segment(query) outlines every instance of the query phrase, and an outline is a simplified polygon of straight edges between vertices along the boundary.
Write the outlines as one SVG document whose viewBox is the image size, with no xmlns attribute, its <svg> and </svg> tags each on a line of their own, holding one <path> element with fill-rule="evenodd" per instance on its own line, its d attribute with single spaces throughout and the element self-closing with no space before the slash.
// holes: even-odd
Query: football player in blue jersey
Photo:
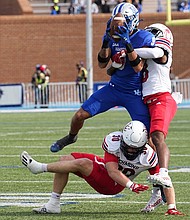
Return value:
<svg viewBox="0 0 190 220">
<path fill-rule="evenodd" d="M 113 10 L 112 15 L 107 24 L 107 28 L 103 38 L 102 46 L 98 54 L 98 63 L 100 68 L 106 68 L 111 59 L 112 64 L 107 73 L 111 76 L 109 83 L 91 95 L 88 100 L 86 100 L 78 111 L 74 115 L 71 121 L 70 131 L 68 135 L 52 144 L 50 150 L 53 152 L 57 152 L 61 150 L 66 146 L 77 141 L 77 135 L 79 131 L 83 126 L 85 120 L 96 115 L 104 112 L 116 106 L 121 106 L 126 109 L 133 120 L 138 120 L 145 124 L 148 131 L 149 129 L 150 118 L 147 106 L 142 102 L 142 77 L 140 72 L 142 69 L 144 63 L 134 50 L 134 48 L 150 47 L 154 47 L 155 43 L 155 38 L 153 34 L 147 31 L 138 29 L 139 19 L 139 13 L 135 6 L 129 3 L 119 3 Z M 123 64 L 118 66 L 114 59 L 115 56 L 123 50 L 127 50 L 127 55 L 121 59 L 123 59 Z M 122 20 L 122 25 L 118 25 L 115 30 L 115 25 Z"/>
</svg>

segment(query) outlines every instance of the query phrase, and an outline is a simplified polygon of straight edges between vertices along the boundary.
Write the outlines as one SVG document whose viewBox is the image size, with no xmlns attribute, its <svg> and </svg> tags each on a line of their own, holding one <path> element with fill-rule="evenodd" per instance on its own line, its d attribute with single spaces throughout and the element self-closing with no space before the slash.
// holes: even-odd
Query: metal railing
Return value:
<svg viewBox="0 0 190 220">
<path fill-rule="evenodd" d="M 80 86 L 77 86 L 75 82 L 61 82 L 59 83 L 49 83 L 48 87 L 45 90 L 43 87 L 39 88 L 35 95 L 35 89 L 32 85 L 31 83 L 23 85 L 24 89 L 24 104 L 23 106 L 28 108 L 37 107 L 53 107 L 58 108 L 71 107 L 77 107 L 86 100 L 87 96 L 87 83 L 80 83 Z M 190 79 L 175 79 L 177 80 L 172 80 L 172 91 L 177 91 L 183 94 L 183 102 L 181 103 L 190 103 Z M 35 102 L 35 96 L 37 101 Z M 101 85 L 102 87 L 102 83 L 101 81 Z M 98 84 L 98 82 L 95 83 Z M 105 84 L 107 83 L 106 81 Z"/>
<path fill-rule="evenodd" d="M 189 102 L 190 104 L 190 78 L 188 79 L 180 79 L 172 80 L 172 91 L 177 92 L 179 92 L 183 94 L 183 99 L 182 103 L 187 103 Z"/>
<path fill-rule="evenodd" d="M 86 91 L 87 83 L 81 83 L 77 86 L 75 82 L 61 82 L 59 83 L 49 83 L 46 87 L 40 86 L 35 88 L 31 83 L 22 85 L 24 86 L 24 107 L 28 107 L 29 108 L 34 107 L 38 108 L 39 107 L 44 108 L 49 106 L 52 107 L 74 107 L 79 105 L 86 100 Z"/>
</svg>

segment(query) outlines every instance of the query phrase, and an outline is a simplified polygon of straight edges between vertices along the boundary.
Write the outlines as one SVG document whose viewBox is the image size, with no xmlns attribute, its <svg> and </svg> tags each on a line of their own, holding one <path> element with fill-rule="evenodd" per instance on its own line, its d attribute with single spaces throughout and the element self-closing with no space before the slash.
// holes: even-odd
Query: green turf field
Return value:
<svg viewBox="0 0 190 220">
<path fill-rule="evenodd" d="M 69 153 L 75 151 L 95 153 L 99 155 L 103 155 L 103 151 L 101 147 L 102 140 L 107 133 L 121 129 L 130 119 L 126 111 L 111 111 L 104 113 L 86 121 L 84 127 L 80 132 L 78 140 L 75 144 L 68 146 L 58 153 L 52 154 L 49 149 L 50 145 L 55 141 L 68 133 L 71 118 L 74 112 L 13 113 L 4 113 L 0 114 L 1 131 L 0 156 L 0 220 L 42 219 L 51 220 L 65 219 L 70 220 L 80 219 L 97 220 L 109 219 L 120 220 L 141 220 L 148 219 L 161 220 L 166 218 L 171 219 L 190 219 L 190 121 L 190 109 L 179 109 L 171 125 L 167 141 L 171 154 L 170 167 L 169 167 L 176 192 L 177 208 L 188 215 L 184 217 L 180 217 L 173 216 L 165 217 L 164 214 L 167 209 L 166 206 L 159 207 L 156 211 L 148 214 L 141 214 L 140 209 L 144 207 L 149 198 L 151 189 L 138 195 L 126 189 L 117 197 L 103 197 L 90 188 L 83 180 L 71 174 L 69 182 L 62 197 L 62 213 L 57 215 L 36 215 L 31 212 L 32 207 L 40 205 L 46 202 L 51 194 L 53 174 L 47 173 L 36 175 L 31 174 L 21 163 L 19 157 L 20 153 L 24 150 L 28 151 L 34 158 L 42 162 L 48 162 L 57 161 L 60 155 Z M 136 180 L 136 182 L 146 183 L 146 177 L 149 173 L 142 173 Z"/>
</svg>

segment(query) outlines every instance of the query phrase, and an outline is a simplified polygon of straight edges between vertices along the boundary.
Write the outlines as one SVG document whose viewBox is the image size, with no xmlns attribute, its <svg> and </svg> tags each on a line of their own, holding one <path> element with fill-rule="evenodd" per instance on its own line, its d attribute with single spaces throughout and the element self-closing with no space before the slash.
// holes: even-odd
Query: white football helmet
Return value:
<svg viewBox="0 0 190 220">
<path fill-rule="evenodd" d="M 133 4 L 127 3 L 121 3 L 117 5 L 116 6 L 113 10 L 112 12 L 112 16 L 113 18 L 116 14 L 121 13 L 124 17 L 126 21 L 127 25 L 128 23 L 128 28 L 131 32 L 133 30 L 138 26 L 139 22 L 139 13 L 137 9 Z"/>
<path fill-rule="evenodd" d="M 154 23 L 156 24 L 152 24 L 144 29 L 150 32 L 154 35 L 155 35 L 156 42 L 156 46 L 163 48 L 163 49 L 169 51 L 167 52 L 171 52 L 173 44 L 173 35 L 170 29 L 164 25 L 160 23 Z"/>
<path fill-rule="evenodd" d="M 134 120 L 126 124 L 123 130 L 123 135 L 121 140 L 121 144 L 120 146 L 121 150 L 127 159 L 132 160 L 133 160 L 144 150 L 144 146 L 145 146 L 148 140 L 148 134 L 147 130 L 145 126 L 142 122 Z"/>
</svg>

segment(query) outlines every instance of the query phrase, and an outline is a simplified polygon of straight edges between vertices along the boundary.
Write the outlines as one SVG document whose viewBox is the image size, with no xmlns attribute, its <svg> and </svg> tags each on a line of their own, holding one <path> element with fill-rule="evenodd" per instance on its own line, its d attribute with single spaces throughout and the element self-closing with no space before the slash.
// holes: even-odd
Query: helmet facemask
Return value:
<svg viewBox="0 0 190 220">
<path fill-rule="evenodd" d="M 121 137 L 121 139 L 120 148 L 122 152 L 126 158 L 126 159 L 130 160 L 134 160 L 135 159 L 143 152 L 145 145 L 141 146 L 143 147 L 138 148 L 134 146 L 130 146 L 125 143 L 123 139 L 123 137 Z"/>
<path fill-rule="evenodd" d="M 148 138 L 148 133 L 145 126 L 142 122 L 134 120 L 126 124 L 123 130 L 121 140 L 120 146 L 121 150 L 127 159 L 132 160 L 134 160 L 138 155 L 142 153 L 145 148 Z"/>
<path fill-rule="evenodd" d="M 137 12 L 136 14 L 130 15 L 129 16 L 126 14 L 124 14 L 124 17 L 126 21 L 127 26 L 129 31 L 133 31 L 136 27 L 137 29 L 137 27 L 139 23 L 139 19 L 137 19 L 137 15 L 135 15 L 139 13 Z"/>
<path fill-rule="evenodd" d="M 155 27 L 149 27 L 145 28 L 145 30 L 152 33 L 155 37 L 156 38 L 164 37 L 163 32 L 163 31 Z"/>
<path fill-rule="evenodd" d="M 131 31 L 132 31 L 138 26 L 139 22 L 139 13 L 135 6 L 134 5 L 129 3 L 124 3 L 124 2 L 119 4 L 113 9 L 112 13 L 112 17 L 114 17 L 117 13 L 121 13 L 124 17 L 126 21 L 127 26 L 130 32 Z"/>
</svg>

